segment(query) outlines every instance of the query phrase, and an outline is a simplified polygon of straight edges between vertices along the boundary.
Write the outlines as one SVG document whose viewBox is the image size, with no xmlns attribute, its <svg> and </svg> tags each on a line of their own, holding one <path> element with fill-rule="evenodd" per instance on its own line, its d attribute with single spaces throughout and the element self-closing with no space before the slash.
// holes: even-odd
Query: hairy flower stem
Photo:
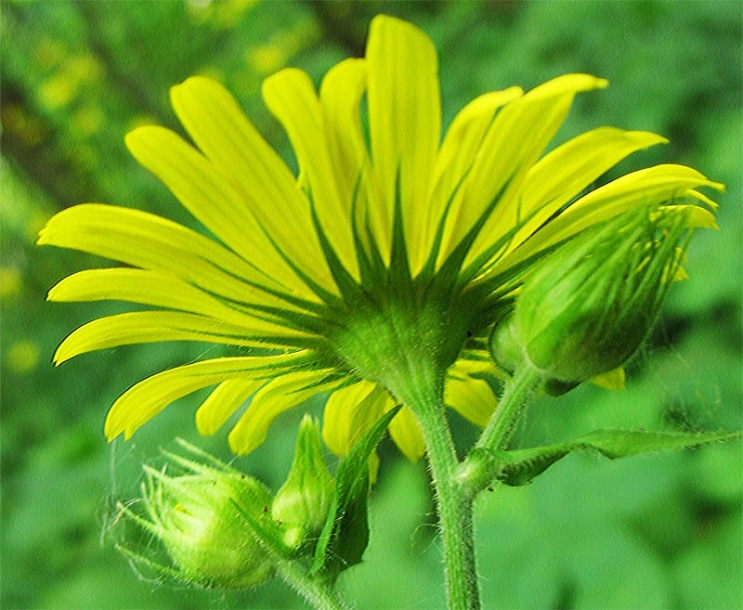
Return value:
<svg viewBox="0 0 743 610">
<path fill-rule="evenodd" d="M 528 363 L 524 363 L 508 383 L 495 411 L 475 447 L 492 450 L 504 450 L 511 437 L 518 420 L 523 413 L 533 393 L 543 378 L 540 371 Z"/>
<path fill-rule="evenodd" d="M 518 421 L 523 414 L 534 392 L 543 379 L 541 372 L 526 362 L 517 371 L 513 378 L 509 381 L 494 413 L 474 448 L 459 466 L 455 479 L 465 491 L 467 497 L 473 498 L 490 484 L 496 474 L 497 463 L 492 458 L 493 452 L 506 449 Z"/>
<path fill-rule="evenodd" d="M 443 400 L 443 382 L 415 384 L 405 392 L 405 402 L 417 416 L 424 437 L 435 490 L 440 532 L 443 539 L 446 580 L 447 602 L 449 610 L 478 610 L 480 606 L 476 567 L 473 524 L 473 507 L 472 500 L 453 476 L 459 464 L 450 432 L 446 421 Z"/>
<path fill-rule="evenodd" d="M 309 576 L 305 567 L 291 561 L 282 561 L 278 564 L 277 571 L 282 579 L 303 598 L 315 608 L 319 610 L 348 610 L 348 606 L 341 602 L 332 589 L 322 581 Z"/>
</svg>

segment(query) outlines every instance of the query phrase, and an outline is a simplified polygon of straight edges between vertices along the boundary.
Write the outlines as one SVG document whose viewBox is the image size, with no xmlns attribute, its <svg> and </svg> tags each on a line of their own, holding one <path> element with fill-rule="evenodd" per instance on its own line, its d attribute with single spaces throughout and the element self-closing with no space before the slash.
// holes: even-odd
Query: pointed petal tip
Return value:
<svg viewBox="0 0 743 610">
<path fill-rule="evenodd" d="M 55 367 L 59 367 L 63 363 L 70 359 L 71 356 L 64 350 L 63 351 L 64 341 L 56 350 L 53 356 L 52 361 Z"/>
<path fill-rule="evenodd" d="M 726 185 L 723 183 L 718 182 L 710 181 L 708 185 L 709 187 L 714 189 L 721 193 L 725 193 L 726 191 Z"/>
<path fill-rule="evenodd" d="M 152 131 L 152 129 L 157 129 L 157 126 L 147 125 L 149 126 L 140 126 L 127 133 L 124 137 L 124 142 L 127 149 L 134 158 L 137 159 L 137 153 L 141 150 L 143 143 L 145 143 Z"/>
<path fill-rule="evenodd" d="M 650 146 L 658 144 L 669 144 L 670 140 L 666 137 L 656 133 L 648 131 L 635 131 L 631 132 L 628 132 L 639 140 L 645 141 L 647 146 Z"/>
<path fill-rule="evenodd" d="M 104 434 L 106 438 L 109 443 L 113 441 L 117 437 L 121 434 L 122 430 L 114 427 L 111 421 L 111 411 L 109 411 L 106 420 L 104 424 Z"/>
<path fill-rule="evenodd" d="M 124 135 L 125 144 L 126 144 L 128 148 L 131 141 L 135 141 L 141 137 L 147 130 L 156 126 L 151 125 L 142 126 L 136 127 Z"/>
<path fill-rule="evenodd" d="M 46 243 L 45 239 L 48 232 L 47 228 L 49 224 L 47 224 L 37 233 L 35 245 L 45 245 Z"/>
<path fill-rule="evenodd" d="M 49 302 L 59 302 L 59 291 L 58 287 L 61 282 L 60 282 L 51 287 L 47 292 L 45 300 Z"/>
<path fill-rule="evenodd" d="M 199 75 L 194 75 L 187 78 L 182 82 L 172 86 L 169 91 L 169 97 L 171 104 L 177 113 L 189 99 L 204 97 L 224 96 L 226 93 L 230 98 L 232 96 L 222 83 L 212 78 Z"/>
<path fill-rule="evenodd" d="M 566 95 L 574 95 L 580 92 L 585 92 L 608 87 L 609 80 L 584 73 L 568 73 L 556 77 L 541 84 L 527 92 L 525 98 L 533 100 L 538 100 Z"/>
<path fill-rule="evenodd" d="M 108 411 L 104 424 L 104 428 L 103 432 L 109 443 L 118 437 L 123 435 L 125 441 L 129 440 L 140 426 L 134 425 L 119 413 L 117 407 L 121 399 L 117 399 Z"/>
<path fill-rule="evenodd" d="M 36 245 L 39 246 L 50 245 L 54 245 L 53 241 L 50 235 L 51 234 L 60 214 L 64 214 L 64 210 L 52 216 L 47 220 L 42 228 L 37 233 Z"/>
<path fill-rule="evenodd" d="M 292 99 L 296 103 L 296 97 L 300 92 L 305 93 L 309 93 L 309 97 L 316 97 L 315 87 L 309 75 L 304 71 L 298 68 L 290 67 L 281 70 L 271 75 L 264 79 L 261 85 L 261 94 L 266 104 L 274 115 L 281 120 L 275 109 L 282 107 L 282 100 Z"/>
<path fill-rule="evenodd" d="M 211 425 L 211 421 L 204 417 L 202 411 L 201 413 L 198 409 L 195 416 L 195 422 L 197 430 L 200 436 L 205 437 L 209 437 L 216 433 L 217 431 L 213 425 Z"/>
</svg>

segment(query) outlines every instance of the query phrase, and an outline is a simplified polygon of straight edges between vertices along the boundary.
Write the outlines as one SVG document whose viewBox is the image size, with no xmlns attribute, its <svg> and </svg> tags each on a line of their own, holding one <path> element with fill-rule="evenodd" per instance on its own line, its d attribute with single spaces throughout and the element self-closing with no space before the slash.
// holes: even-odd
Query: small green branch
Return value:
<svg viewBox="0 0 743 610">
<path fill-rule="evenodd" d="M 504 393 L 494 413 L 476 445 L 477 448 L 496 450 L 504 449 L 511 437 L 516 424 L 526 407 L 529 400 L 539 384 L 542 380 L 542 375 L 540 371 L 526 362 L 519 369 L 507 385 Z"/>
<path fill-rule="evenodd" d="M 315 608 L 319 610 L 349 610 L 347 606 L 340 600 L 332 589 L 320 580 L 310 577 L 303 565 L 295 561 L 283 561 L 278 564 L 277 570 L 280 577 L 302 597 Z"/>
<path fill-rule="evenodd" d="M 525 363 L 508 383 L 495 411 L 477 443 L 472 451 L 459 467 L 455 475 L 456 481 L 465 488 L 469 497 L 473 498 L 491 482 L 495 475 L 496 462 L 490 458 L 493 452 L 505 449 L 521 416 L 534 392 L 542 380 L 542 374 L 534 367 Z"/>
</svg>

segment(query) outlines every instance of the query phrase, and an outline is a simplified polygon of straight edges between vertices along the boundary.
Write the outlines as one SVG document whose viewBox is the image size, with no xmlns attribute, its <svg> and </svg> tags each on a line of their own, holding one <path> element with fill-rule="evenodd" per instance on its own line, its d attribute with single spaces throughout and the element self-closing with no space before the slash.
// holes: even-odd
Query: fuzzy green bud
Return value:
<svg viewBox="0 0 743 610">
<path fill-rule="evenodd" d="M 267 487 L 255 479 L 244 475 L 193 447 L 189 449 L 209 459 L 211 465 L 196 462 L 176 455 L 166 454 L 172 463 L 167 465 L 181 467 L 185 472 L 174 477 L 167 473 L 167 468 L 160 471 L 144 466 L 148 478 L 143 486 L 143 502 L 146 516 L 137 515 L 129 508 L 123 508 L 124 512 L 146 530 L 159 538 L 176 569 L 166 568 L 162 570 L 198 586 L 231 589 L 249 588 L 264 583 L 274 575 L 276 564 L 246 521 L 244 512 L 259 520 L 271 502 L 271 494 Z M 145 563 L 163 568 L 146 558 Z"/>
<path fill-rule="evenodd" d="M 685 233 L 686 215 L 681 208 L 656 208 L 622 215 L 588 233 L 577 236 L 543 261 L 527 279 L 517 300 L 512 321 L 494 332 L 491 346 L 496 358 L 518 366 L 519 355 L 513 343 L 519 343 L 522 356 L 544 373 L 547 389 L 557 393 L 566 391 L 582 382 L 621 366 L 637 349 L 649 332 L 670 284 L 678 272 L 682 250 L 678 244 Z"/>
<path fill-rule="evenodd" d="M 296 444 L 294 459 L 287 479 L 274 498 L 271 510 L 272 517 L 283 526 L 289 528 L 298 528 L 300 532 L 299 539 L 318 534 L 324 525 L 333 496 L 334 480 L 327 468 L 324 458 L 318 422 L 306 415 L 301 423 Z"/>
<path fill-rule="evenodd" d="M 513 315 L 497 323 L 490 337 L 490 351 L 496 363 L 502 370 L 513 373 L 521 367 L 525 361 L 525 357 L 513 318 Z"/>
</svg>

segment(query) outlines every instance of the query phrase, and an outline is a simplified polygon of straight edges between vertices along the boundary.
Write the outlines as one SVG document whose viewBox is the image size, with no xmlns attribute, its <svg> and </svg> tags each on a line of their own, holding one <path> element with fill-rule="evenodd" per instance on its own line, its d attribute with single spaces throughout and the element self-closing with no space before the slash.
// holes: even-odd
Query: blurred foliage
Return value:
<svg viewBox="0 0 743 610">
<path fill-rule="evenodd" d="M 57 370 L 49 363 L 55 347 L 66 333 L 111 305 L 50 305 L 44 302 L 45 290 L 70 271 L 104 263 L 71 252 L 34 248 L 35 233 L 55 210 L 84 201 L 102 201 L 142 208 L 191 224 L 170 194 L 127 155 L 122 136 L 136 124 L 159 123 L 180 130 L 168 105 L 167 88 L 194 73 L 217 77 L 235 93 L 263 133 L 292 163 L 286 138 L 260 101 L 261 79 L 286 65 L 302 67 L 316 79 L 343 57 L 362 54 L 369 18 L 380 11 L 400 15 L 427 30 L 439 48 L 445 122 L 474 95 L 514 84 L 530 87 L 566 71 L 585 71 L 609 78 L 611 88 L 579 97 L 559 139 L 604 124 L 654 131 L 671 137 L 671 145 L 636 155 L 604 178 L 657 162 L 686 162 L 729 187 L 720 200 L 719 231 L 698 233 L 688 255 L 691 280 L 675 287 L 654 336 L 630 368 L 627 390 L 615 393 L 588 387 L 536 404 L 518 433 L 519 444 L 564 440 L 599 427 L 662 429 L 739 429 L 741 412 L 741 315 L 742 19 L 740 1 L 634 2 L 401 2 L 206 0 L 147 2 L 16 2 L 2 1 L 2 179 L 0 297 L 2 308 L 2 576 L 0 606 L 7 608 L 180 608 L 295 607 L 301 602 L 278 584 L 242 595 L 174 589 L 134 576 L 123 557 L 112 550 L 116 529 L 110 514 L 114 499 L 130 497 L 140 479 L 139 464 L 178 434 L 226 458 L 224 438 L 196 439 L 192 419 L 196 400 L 181 400 L 126 444 L 106 446 L 101 431 L 105 410 L 128 385 L 159 369 L 188 361 L 213 348 L 199 345 L 136 347 L 83 356 Z M 741 608 L 741 520 L 743 478 L 740 444 L 614 462 L 572 455 L 527 488 L 495 490 L 478 503 L 479 556 L 486 607 Z M 371 544 L 363 565 L 345 573 L 339 584 L 360 607 L 434 607 L 444 599 L 441 569 L 424 464 L 410 465 L 386 448 L 371 508 Z M 277 488 L 288 472 L 299 413 L 282 416 L 265 446 L 234 463 Z M 457 439 L 463 446 L 475 436 L 472 429 L 455 419 Z"/>
</svg>

